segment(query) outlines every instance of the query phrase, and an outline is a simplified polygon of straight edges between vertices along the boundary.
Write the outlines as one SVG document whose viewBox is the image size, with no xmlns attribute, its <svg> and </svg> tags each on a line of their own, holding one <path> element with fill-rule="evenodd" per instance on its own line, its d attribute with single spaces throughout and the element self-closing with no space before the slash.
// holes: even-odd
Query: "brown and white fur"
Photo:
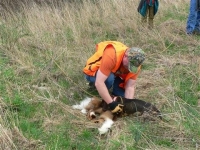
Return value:
<svg viewBox="0 0 200 150">
<path fill-rule="evenodd" d="M 114 122 L 113 121 L 113 117 L 114 117 L 113 113 L 109 110 L 105 111 L 103 111 L 103 107 L 102 104 L 103 101 L 95 97 L 91 98 L 86 98 L 79 104 L 71 106 L 75 109 L 80 109 L 83 114 L 87 114 L 87 118 L 90 120 L 96 118 L 96 119 L 92 121 L 95 123 L 101 123 L 102 125 L 99 129 L 98 127 L 99 134 L 105 134 L 111 127 Z M 97 116 L 96 114 L 100 114 L 100 115 L 97 120 Z"/>
<path fill-rule="evenodd" d="M 103 123 L 101 127 L 99 128 L 98 129 L 100 134 L 105 134 L 111 127 L 114 122 L 113 121 L 116 117 L 121 116 L 124 114 L 128 115 L 136 112 L 140 112 L 142 115 L 144 111 L 145 111 L 158 116 L 161 120 L 162 118 L 160 112 L 155 106 L 150 103 L 146 102 L 142 100 L 134 99 L 128 99 L 120 97 L 116 97 L 115 101 L 119 102 L 124 105 L 123 110 L 123 112 L 119 114 L 113 114 L 110 110 L 108 106 L 105 102 L 104 100 L 101 100 L 95 97 L 91 98 L 87 98 L 82 101 L 81 102 L 80 104 L 71 106 L 75 109 L 77 109 L 81 110 L 82 113 L 87 114 L 87 118 L 90 120 L 93 120 L 93 122 L 98 123 Z M 98 119 L 96 114 L 97 114 L 101 115 L 98 117 Z"/>
</svg>

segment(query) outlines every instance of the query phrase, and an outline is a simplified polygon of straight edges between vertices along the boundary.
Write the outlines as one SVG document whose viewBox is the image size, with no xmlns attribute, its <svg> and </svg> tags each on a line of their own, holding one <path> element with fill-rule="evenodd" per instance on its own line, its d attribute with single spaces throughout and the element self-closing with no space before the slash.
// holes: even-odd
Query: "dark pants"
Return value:
<svg viewBox="0 0 200 150">
<path fill-rule="evenodd" d="M 105 82 L 107 89 L 110 90 L 113 86 L 112 94 L 116 96 L 120 96 L 124 97 L 125 90 L 123 88 L 119 87 L 119 84 L 124 82 L 120 77 L 116 77 L 112 72 L 108 77 Z M 96 76 L 91 76 L 85 75 L 85 76 L 87 80 L 88 81 L 94 83 L 95 83 L 96 79 Z"/>
<path fill-rule="evenodd" d="M 145 12 L 147 12 L 145 16 L 146 17 L 142 17 L 142 23 L 144 27 L 147 22 L 147 17 L 148 19 L 148 28 L 152 29 L 153 27 L 154 12 L 154 6 L 149 6 L 148 4 L 147 9 L 147 11 Z"/>
</svg>

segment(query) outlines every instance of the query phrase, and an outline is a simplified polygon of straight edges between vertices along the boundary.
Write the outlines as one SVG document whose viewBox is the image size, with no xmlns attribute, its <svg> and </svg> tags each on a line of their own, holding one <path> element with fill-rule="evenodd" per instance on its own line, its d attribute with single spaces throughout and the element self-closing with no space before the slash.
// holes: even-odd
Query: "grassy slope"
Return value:
<svg viewBox="0 0 200 150">
<path fill-rule="evenodd" d="M 188 13 L 188 1 L 172 2 L 165 0 L 160 3 L 159 11 L 155 19 L 155 26 L 154 30 L 149 30 L 140 26 L 140 15 L 136 12 L 137 4 L 135 0 L 123 1 L 109 1 L 101 0 L 95 5 L 89 1 L 85 1 L 81 6 L 65 5 L 59 10 L 55 8 L 34 6 L 30 9 L 23 9 L 23 13 L 15 13 L 7 14 L 5 19 L 0 19 L 0 77 L 0 149 L 95 149 L 125 149 L 129 150 L 136 149 L 198 149 L 200 144 L 200 108 L 200 84 L 199 80 L 200 72 L 200 53 L 199 36 L 185 36 L 185 26 Z M 104 136 L 99 136 L 95 125 L 87 121 L 81 113 L 72 109 L 71 105 L 75 104 L 87 96 L 97 95 L 97 94 L 87 90 L 86 82 L 81 71 L 87 58 L 94 52 L 95 44 L 104 40 L 117 40 L 122 42 L 129 46 L 134 46 L 143 48 L 147 56 L 142 72 L 137 82 L 136 93 L 137 98 L 144 99 L 153 103 L 160 108 L 164 115 L 164 121 L 148 122 L 143 123 L 140 118 L 134 117 L 128 117 L 120 119 L 115 122 L 111 132 Z"/>
</svg>

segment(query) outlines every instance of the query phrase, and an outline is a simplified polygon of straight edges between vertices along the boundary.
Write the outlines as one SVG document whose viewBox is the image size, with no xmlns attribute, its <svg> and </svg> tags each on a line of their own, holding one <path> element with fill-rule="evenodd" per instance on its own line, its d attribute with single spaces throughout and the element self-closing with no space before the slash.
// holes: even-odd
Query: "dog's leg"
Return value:
<svg viewBox="0 0 200 150">
<path fill-rule="evenodd" d="M 114 123 L 113 120 L 109 119 L 111 118 L 106 118 L 106 119 L 101 127 L 99 128 L 98 129 L 100 135 L 107 133 L 110 128 L 111 128 L 113 123 Z"/>
<path fill-rule="evenodd" d="M 111 128 L 113 123 L 114 123 L 112 119 L 113 119 L 114 116 L 111 111 L 107 111 L 103 112 L 100 116 L 99 119 L 101 119 L 106 120 L 102 123 L 104 124 L 99 128 L 98 129 L 100 135 L 103 134 L 107 133 L 110 128 Z"/>
<path fill-rule="evenodd" d="M 79 103 L 81 104 L 77 104 L 72 106 L 74 108 L 72 109 L 77 109 L 82 110 L 80 111 L 84 114 L 88 113 L 86 112 L 88 111 L 84 108 L 91 102 L 92 98 L 87 98 L 89 97 L 86 98 Z"/>
<path fill-rule="evenodd" d="M 103 123 L 104 122 L 106 121 L 102 118 L 99 119 L 93 120 L 92 122 L 99 124 Z"/>
<path fill-rule="evenodd" d="M 94 112 L 99 114 L 103 113 L 103 108 L 101 107 L 96 109 L 95 108 Z"/>
</svg>

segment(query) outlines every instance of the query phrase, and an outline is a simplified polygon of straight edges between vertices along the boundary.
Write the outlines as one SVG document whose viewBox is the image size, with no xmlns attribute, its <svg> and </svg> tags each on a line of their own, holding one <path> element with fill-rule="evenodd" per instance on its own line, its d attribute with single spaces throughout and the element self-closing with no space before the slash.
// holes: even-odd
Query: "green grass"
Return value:
<svg viewBox="0 0 200 150">
<path fill-rule="evenodd" d="M 199 91 L 199 86 L 200 86 L 199 82 L 195 82 L 199 80 L 198 79 L 196 75 L 189 75 L 188 73 L 196 72 L 194 71 L 198 68 L 198 64 L 195 64 L 195 65 L 182 68 L 182 66 L 178 66 L 173 68 L 174 72 L 174 86 L 178 87 L 177 88 L 176 95 L 182 99 L 189 104 L 193 105 L 197 105 L 198 101 L 198 94 L 197 96 L 196 92 Z"/>
<path fill-rule="evenodd" d="M 0 140 L 10 149 L 46 149 L 53 150 L 57 149 L 78 150 L 111 150 L 122 149 L 126 150 L 159 149 L 196 149 L 196 144 L 199 144 L 200 134 L 200 126 L 199 94 L 200 89 L 199 74 L 199 36 L 188 37 L 183 33 L 188 9 L 188 2 L 180 3 L 176 3 L 176 6 L 171 7 L 171 4 L 162 3 L 155 19 L 156 28 L 152 30 L 140 29 L 139 16 L 131 9 L 127 9 L 133 1 L 115 2 L 106 1 L 103 3 L 99 3 L 87 1 L 87 5 L 80 5 L 81 10 L 74 9 L 73 4 L 65 9 L 50 11 L 46 6 L 42 10 L 34 6 L 33 10 L 24 10 L 26 15 L 20 14 L 13 16 L 8 15 L 6 20 L 2 20 L 0 25 L 0 122 L 2 126 L 2 130 L 7 136 L 0 135 Z M 72 109 L 71 105 L 79 102 L 87 96 L 99 96 L 95 88 L 89 88 L 82 72 L 84 66 L 87 58 L 95 51 L 95 44 L 105 40 L 119 40 L 129 46 L 141 47 L 146 52 L 146 59 L 142 68 L 142 72 L 137 82 L 136 93 L 136 97 L 144 99 L 151 102 L 160 108 L 163 115 L 163 121 L 143 121 L 140 116 L 135 117 L 131 116 L 118 119 L 114 124 L 108 134 L 99 136 L 97 126 L 91 125 L 85 116 Z M 40 20 L 42 15 L 47 22 Z"/>
</svg>

